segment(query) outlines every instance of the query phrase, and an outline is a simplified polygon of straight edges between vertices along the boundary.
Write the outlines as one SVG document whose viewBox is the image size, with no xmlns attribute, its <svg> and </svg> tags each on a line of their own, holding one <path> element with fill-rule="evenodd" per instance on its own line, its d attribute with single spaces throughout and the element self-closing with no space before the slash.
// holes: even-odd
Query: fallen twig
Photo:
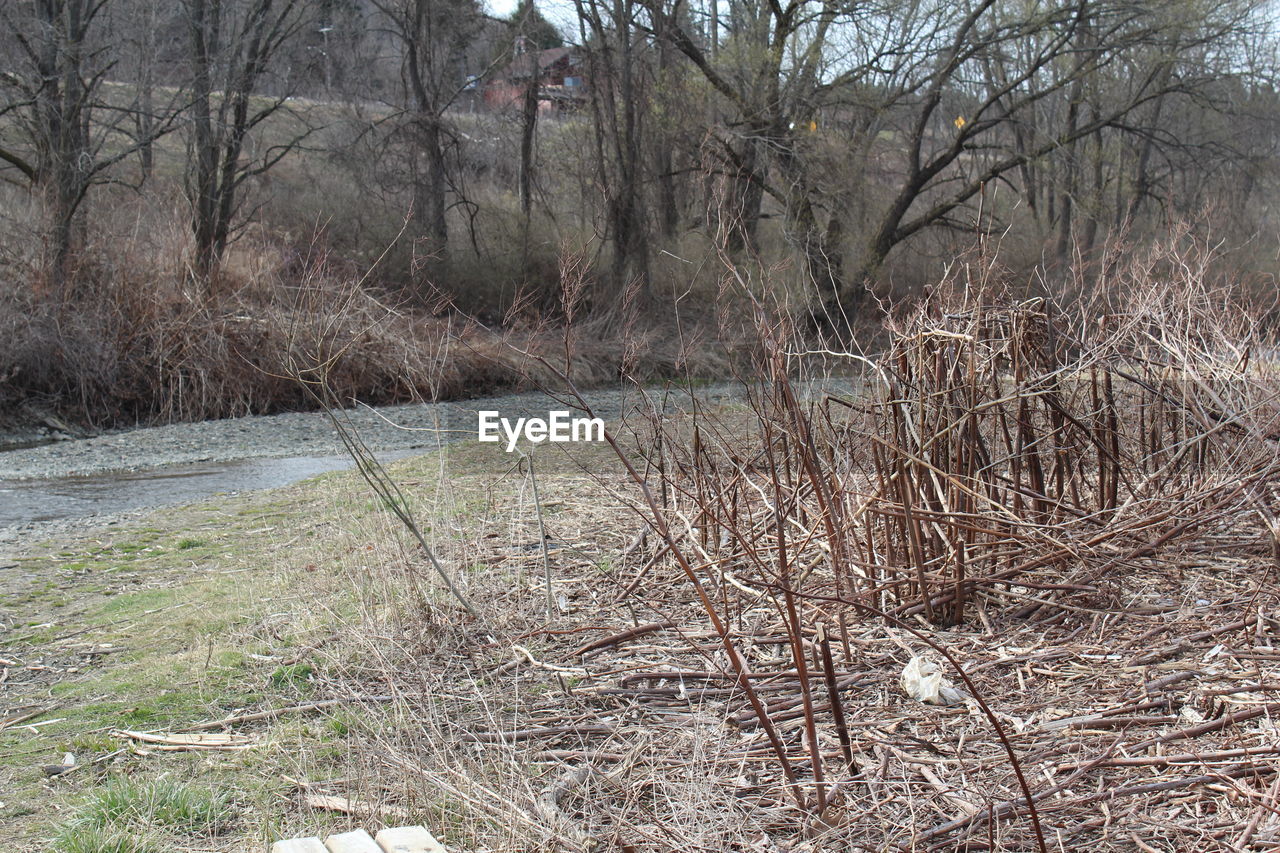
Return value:
<svg viewBox="0 0 1280 853">
<path fill-rule="evenodd" d="M 503 732 L 466 732 L 461 735 L 463 740 L 482 743 L 513 743 L 525 740 L 571 734 L 611 734 L 614 730 L 611 726 L 601 725 L 585 725 L 583 726 L 554 726 L 533 728 Z"/>
<path fill-rule="evenodd" d="M 1097 768 L 1135 766 L 1165 766 L 1213 762 L 1257 755 L 1280 754 L 1280 744 L 1197 753 L 1185 753 L 1150 756 L 1129 756 L 1106 759 L 1100 762 L 1094 761 L 1058 765 L 1058 771 L 1067 771 L 1085 767 Z"/>
<path fill-rule="evenodd" d="M 336 812 L 361 817 L 387 816 L 400 821 L 411 820 L 411 812 L 401 807 L 360 802 L 342 796 L 308 793 L 304 795 L 303 801 L 308 807 L 319 810 Z"/>
<path fill-rule="evenodd" d="M 1280 703 L 1269 703 L 1250 708 L 1191 727 L 1170 732 L 1135 744 L 1130 748 L 1134 751 L 1169 742 L 1191 738 L 1261 716 L 1280 708 Z"/>
<path fill-rule="evenodd" d="M 125 730 L 112 730 L 114 736 L 152 745 L 156 749 L 162 751 L 212 750 L 217 751 L 242 751 L 258 746 L 257 742 L 245 736 L 233 734 L 171 734 Z"/>
<path fill-rule="evenodd" d="M 649 623 L 631 628 L 596 640 L 588 643 L 570 653 L 567 657 L 580 657 L 609 647 L 636 637 L 672 627 L 676 624 L 672 620 Z"/>
<path fill-rule="evenodd" d="M 230 717 L 189 727 L 187 731 L 195 732 L 212 730 L 242 723 L 272 719 L 289 714 L 300 713 L 356 702 L 370 702 L 379 703 L 393 701 L 396 697 L 388 695 L 362 696 L 325 700 Z"/>
</svg>

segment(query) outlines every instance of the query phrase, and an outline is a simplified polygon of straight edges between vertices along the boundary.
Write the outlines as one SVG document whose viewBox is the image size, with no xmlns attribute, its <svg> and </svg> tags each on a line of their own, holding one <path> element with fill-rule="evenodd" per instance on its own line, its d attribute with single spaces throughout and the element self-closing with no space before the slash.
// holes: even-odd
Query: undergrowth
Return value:
<svg viewBox="0 0 1280 853">
<path fill-rule="evenodd" d="M 1031 298 L 965 269 L 891 322 L 891 346 L 881 355 L 813 349 L 783 313 L 760 309 L 758 361 L 743 377 L 742 405 L 723 410 L 646 388 L 627 422 L 609 428 L 610 458 L 538 492 L 527 460 L 494 479 L 482 522 L 464 524 L 449 486 L 437 486 L 432 547 L 469 582 L 478 613 L 464 615 L 445 598 L 414 548 L 387 549 L 380 567 L 349 572 L 366 612 L 347 630 L 366 650 L 333 672 L 353 690 L 398 692 L 404 705 L 368 728 L 377 746 L 352 755 L 360 770 L 330 790 L 385 809 L 418 814 L 459 849 L 943 850 L 1162 849 L 1174 838 L 1203 849 L 1242 849 L 1280 837 L 1265 802 L 1275 777 L 1273 717 L 1275 499 L 1277 414 L 1270 330 L 1235 288 L 1216 286 L 1196 253 L 1167 247 L 1124 259 L 1086 303 Z M 911 666 L 946 661 L 936 671 L 955 682 L 952 698 L 921 699 L 901 679 Z M 560 388 L 589 415 L 591 400 L 564 369 Z M 825 360 L 862 364 L 863 376 L 834 375 Z"/>
<path fill-rule="evenodd" d="M 493 329 L 460 315 L 447 289 L 429 281 L 389 288 L 376 264 L 359 266 L 333 256 L 320 234 L 300 251 L 259 235 L 246 235 L 232 247 L 225 263 L 211 280 L 202 280 L 189 269 L 190 239 L 177 216 L 169 223 L 148 221 L 82 249 L 65 283 L 42 281 L 37 256 L 9 259 L 0 278 L 0 413 L 52 414 L 97 427 L 198 420 L 311 409 L 314 401 L 287 373 L 298 364 L 321 365 L 338 400 L 374 405 L 477 396 L 531 387 L 526 352 L 562 346 L 558 319 L 521 299 Z M 628 334 L 644 344 L 628 354 L 613 344 L 619 321 L 613 311 L 583 323 L 585 354 L 577 378 L 590 385 L 618 379 L 625 368 L 655 378 L 691 371 L 700 376 L 723 376 L 727 357 L 718 347 L 694 346 L 652 316 L 628 324 Z"/>
</svg>

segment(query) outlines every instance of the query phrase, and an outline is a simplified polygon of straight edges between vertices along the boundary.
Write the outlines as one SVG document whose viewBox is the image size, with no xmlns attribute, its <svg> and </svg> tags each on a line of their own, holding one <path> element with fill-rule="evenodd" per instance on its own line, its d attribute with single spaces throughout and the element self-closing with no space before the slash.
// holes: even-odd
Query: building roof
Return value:
<svg viewBox="0 0 1280 853">
<path fill-rule="evenodd" d="M 573 55 L 577 49 L 573 46 L 565 46 L 526 53 L 515 57 L 503 70 L 498 76 L 502 78 L 515 79 L 527 77 L 533 72 L 533 62 L 537 61 L 537 71 L 542 72 L 564 58 Z"/>
</svg>

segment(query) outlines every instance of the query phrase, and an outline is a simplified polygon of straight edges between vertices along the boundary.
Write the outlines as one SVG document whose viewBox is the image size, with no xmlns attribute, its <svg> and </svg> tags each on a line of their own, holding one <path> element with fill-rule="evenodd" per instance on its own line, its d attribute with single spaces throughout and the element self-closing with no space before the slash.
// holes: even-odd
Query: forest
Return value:
<svg viewBox="0 0 1280 853">
<path fill-rule="evenodd" d="M 471 0 L 8 0 L 0 10 L 0 402 L 7 411 L 53 411 L 97 426 L 271 412 L 308 405 L 294 383 L 280 379 L 291 359 L 325 363 L 343 397 L 374 403 L 461 395 L 519 385 L 525 370 L 513 354 L 553 346 L 567 324 L 598 345 L 581 368 L 587 381 L 608 381 L 631 369 L 646 377 L 727 375 L 751 343 L 728 329 L 760 303 L 787 315 L 803 334 L 874 348 L 883 318 L 974 257 L 1022 293 L 1076 298 L 1104 287 L 1116 264 L 1140 247 L 1172 241 L 1209 248 L 1214 272 L 1264 299 L 1274 288 L 1277 91 L 1274 10 L 1261 1 L 1136 3 L 1125 0 L 875 0 L 577 0 L 546 15 L 529 0 L 501 18 Z"/>
</svg>

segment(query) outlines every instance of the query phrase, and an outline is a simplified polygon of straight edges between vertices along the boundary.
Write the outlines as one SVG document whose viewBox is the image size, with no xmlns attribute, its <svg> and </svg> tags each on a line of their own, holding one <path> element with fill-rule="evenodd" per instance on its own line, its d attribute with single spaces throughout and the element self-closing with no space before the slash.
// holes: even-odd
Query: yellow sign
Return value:
<svg viewBox="0 0 1280 853">
<path fill-rule="evenodd" d="M 966 124 L 966 119 L 962 116 L 958 116 L 953 123 L 958 130 L 963 128 Z"/>
</svg>

